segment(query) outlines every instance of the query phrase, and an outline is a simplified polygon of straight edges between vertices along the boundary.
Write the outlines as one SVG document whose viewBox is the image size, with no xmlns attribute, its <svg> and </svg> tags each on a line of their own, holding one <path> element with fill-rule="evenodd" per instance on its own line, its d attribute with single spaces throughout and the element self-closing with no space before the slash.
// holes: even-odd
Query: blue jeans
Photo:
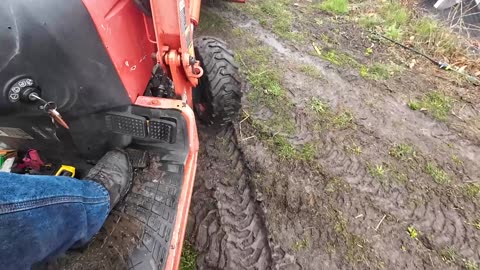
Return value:
<svg viewBox="0 0 480 270">
<path fill-rule="evenodd" d="M 110 203 L 108 191 L 101 185 L 95 182 L 64 177 L 20 175 L 0 172 L 0 268 L 7 270 L 11 269 L 15 270 L 30 269 L 33 264 L 47 260 L 65 252 L 69 248 L 86 244 L 101 228 L 109 212 Z"/>
</svg>

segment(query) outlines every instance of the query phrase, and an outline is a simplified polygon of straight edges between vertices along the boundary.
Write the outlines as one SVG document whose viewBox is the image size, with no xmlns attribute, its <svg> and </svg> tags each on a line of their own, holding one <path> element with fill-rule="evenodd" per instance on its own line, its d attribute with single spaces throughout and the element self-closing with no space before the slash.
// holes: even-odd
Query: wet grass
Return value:
<svg viewBox="0 0 480 270">
<path fill-rule="evenodd" d="M 333 49 L 328 49 L 330 50 L 319 51 L 315 51 L 316 55 L 323 59 L 327 61 L 338 66 L 346 66 L 355 67 L 359 66 L 359 64 L 353 57 L 348 54 L 347 53 L 338 51 Z"/>
<path fill-rule="evenodd" d="M 463 187 L 463 194 L 467 197 L 473 199 L 475 199 L 480 197 L 480 185 L 475 183 L 469 183 Z"/>
<path fill-rule="evenodd" d="M 414 100 L 407 103 L 408 107 L 413 110 L 420 110 L 429 112 L 433 117 L 439 120 L 446 120 L 450 113 L 454 103 L 454 99 L 444 94 L 437 91 L 432 91 L 426 95 L 420 100 Z"/>
<path fill-rule="evenodd" d="M 352 113 L 348 111 L 343 111 L 338 113 L 334 113 L 330 107 L 324 102 L 317 98 L 314 97 L 309 100 L 309 107 L 315 114 L 320 125 L 326 128 L 334 128 L 341 129 L 351 127 L 353 124 L 354 117 Z"/>
<path fill-rule="evenodd" d="M 478 265 L 475 261 L 471 260 L 464 260 L 464 268 L 467 270 L 478 270 L 480 269 Z"/>
<path fill-rule="evenodd" d="M 399 143 L 401 144 L 396 144 L 390 149 L 389 154 L 393 157 L 400 160 L 408 160 L 413 159 L 416 155 L 413 145 L 405 143 Z"/>
<path fill-rule="evenodd" d="M 202 9 L 201 17 L 200 22 L 198 26 L 198 31 L 201 32 L 206 32 L 210 30 L 215 30 L 222 29 L 226 24 L 225 20 L 217 14 L 206 9 Z"/>
<path fill-rule="evenodd" d="M 297 252 L 303 250 L 307 248 L 309 244 L 307 239 L 302 239 L 297 241 L 296 241 L 292 248 L 293 250 Z"/>
<path fill-rule="evenodd" d="M 419 234 L 415 227 L 412 225 L 411 225 L 407 228 L 407 232 L 410 237 L 411 238 L 413 239 L 417 239 L 418 238 L 418 234 Z"/>
<path fill-rule="evenodd" d="M 180 264 L 180 270 L 196 270 L 196 261 L 197 253 L 191 244 L 187 241 L 185 241 L 183 245 L 183 247 Z"/>
<path fill-rule="evenodd" d="M 269 119 L 261 121 L 263 125 L 266 125 L 277 132 L 289 134 L 293 134 L 295 130 L 294 120 L 291 114 L 294 105 L 286 97 L 286 91 L 282 84 L 281 78 L 279 74 L 283 74 L 280 69 L 272 65 L 271 61 L 272 57 L 272 53 L 271 49 L 267 47 L 252 37 L 248 38 L 248 47 L 236 51 L 236 56 L 237 62 L 241 64 L 243 73 L 252 87 L 246 98 L 251 102 L 254 107 L 266 106 L 273 114 Z"/>
<path fill-rule="evenodd" d="M 347 152 L 355 155 L 359 155 L 362 154 L 362 150 L 361 146 L 358 145 L 354 142 L 353 142 L 349 145 L 347 145 L 344 147 Z"/>
<path fill-rule="evenodd" d="M 458 257 L 458 255 L 456 251 L 453 248 L 449 247 L 450 248 L 445 248 L 439 251 L 441 257 L 444 262 L 448 264 L 455 263 Z"/>
<path fill-rule="evenodd" d="M 348 5 L 348 0 L 325 0 L 320 3 L 316 5 L 316 8 L 334 14 L 344 14 L 348 13 L 349 10 Z"/>
<path fill-rule="evenodd" d="M 369 66 L 361 66 L 360 69 L 360 75 L 365 78 L 379 81 L 380 80 L 384 80 L 388 79 L 397 73 L 401 70 L 399 66 L 394 64 L 388 64 L 376 63 Z"/>
<path fill-rule="evenodd" d="M 300 147 L 296 147 L 291 144 L 285 137 L 279 135 L 273 136 L 273 149 L 275 149 L 275 152 L 281 159 L 291 161 L 297 160 L 298 161 L 305 161 L 307 162 L 312 161 L 315 156 L 316 152 L 315 146 L 312 144 L 305 144 Z"/>
<path fill-rule="evenodd" d="M 450 183 L 451 180 L 449 176 L 443 169 L 432 162 L 428 162 L 426 166 L 425 167 L 425 172 L 432 177 L 434 181 L 438 184 L 446 184 Z"/>
<path fill-rule="evenodd" d="M 378 179 L 384 179 L 386 173 L 386 169 L 382 164 L 379 164 L 375 165 L 370 165 L 368 166 L 368 170 L 371 176 Z"/>
<path fill-rule="evenodd" d="M 306 75 L 312 78 L 317 79 L 321 79 L 323 76 L 320 70 L 313 65 L 309 64 L 304 64 L 299 67 L 299 70 Z"/>
<path fill-rule="evenodd" d="M 243 9 L 248 13 L 252 15 L 255 19 L 259 20 L 260 24 L 269 28 L 276 34 L 280 37 L 289 40 L 296 41 L 300 41 L 304 39 L 304 37 L 302 33 L 294 31 L 293 28 L 294 16 L 290 11 L 288 7 L 292 4 L 292 0 L 264 0 L 256 2 L 255 4 L 248 4 L 241 7 Z"/>
</svg>

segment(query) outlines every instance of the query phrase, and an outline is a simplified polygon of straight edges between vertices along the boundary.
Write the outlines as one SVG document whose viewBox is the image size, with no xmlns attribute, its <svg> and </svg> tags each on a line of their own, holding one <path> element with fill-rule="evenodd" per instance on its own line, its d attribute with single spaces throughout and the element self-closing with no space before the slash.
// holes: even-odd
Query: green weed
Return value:
<svg viewBox="0 0 480 270">
<path fill-rule="evenodd" d="M 410 238 L 415 239 L 419 238 L 418 237 L 418 231 L 413 227 L 415 226 L 411 225 L 407 228 L 407 233 L 409 234 Z"/>
<path fill-rule="evenodd" d="M 329 50 L 325 52 L 321 51 L 319 56 L 325 60 L 326 60 L 338 66 L 352 66 L 354 67 L 359 65 L 357 61 L 349 55 L 345 53 L 336 51 L 337 50 Z"/>
<path fill-rule="evenodd" d="M 318 4 L 317 7 L 322 10 L 328 12 L 335 14 L 344 14 L 348 13 L 348 0 L 324 0 L 324 1 Z"/>
<path fill-rule="evenodd" d="M 398 24 L 393 24 L 391 25 L 390 25 L 386 28 L 385 35 L 391 39 L 396 40 L 400 40 L 403 35 L 403 31 L 396 25 Z"/>
<path fill-rule="evenodd" d="M 471 225 L 475 227 L 475 229 L 480 230 L 480 219 L 477 219 L 472 222 L 474 223 L 469 223 L 469 225 Z"/>
<path fill-rule="evenodd" d="M 410 101 L 408 104 L 409 108 L 413 110 L 425 110 L 429 112 L 432 116 L 440 120 L 445 120 L 448 116 L 453 106 L 454 100 L 450 97 L 447 96 L 442 93 L 435 91 L 429 93 L 425 96 L 419 101 Z"/>
<path fill-rule="evenodd" d="M 362 152 L 362 150 L 360 146 L 353 142 L 352 143 L 351 145 L 347 145 L 345 146 L 345 150 L 350 153 L 357 155 L 360 155 Z"/>
<path fill-rule="evenodd" d="M 351 124 L 352 124 L 354 117 L 353 119 L 353 115 L 351 112 L 345 111 L 335 116 L 332 121 L 333 125 L 338 128 L 342 128 L 346 127 Z"/>
<path fill-rule="evenodd" d="M 263 0 L 258 2 L 254 5 L 245 5 L 244 9 L 249 13 L 259 20 L 262 25 L 265 26 L 270 27 L 274 33 L 283 38 L 290 40 L 298 41 L 303 39 L 303 34 L 291 30 L 294 18 L 288 7 L 292 1 L 288 0 Z"/>
<path fill-rule="evenodd" d="M 425 172 L 430 175 L 437 184 L 446 184 L 450 182 L 451 180 L 447 173 L 441 168 L 436 165 L 435 163 L 430 162 L 426 164 L 425 171 Z"/>
<path fill-rule="evenodd" d="M 407 8 L 403 7 L 401 3 L 397 2 L 390 2 L 382 7 L 380 13 L 380 14 L 388 25 L 391 26 L 391 25 L 395 25 L 399 27 L 406 25 L 410 18 L 410 14 Z"/>
<path fill-rule="evenodd" d="M 366 28 L 372 28 L 376 26 L 380 25 L 385 21 L 377 15 L 375 14 L 371 15 L 367 15 L 360 17 L 359 21 L 358 21 L 360 25 Z"/>
<path fill-rule="evenodd" d="M 299 251 L 304 249 L 308 247 L 308 240 L 306 239 L 301 239 L 303 240 L 296 241 L 293 247 L 294 250 L 298 252 Z"/>
<path fill-rule="evenodd" d="M 475 183 L 469 183 L 463 187 L 463 193 L 468 197 L 474 199 L 474 198 L 478 198 L 480 194 L 480 185 Z"/>
<path fill-rule="evenodd" d="M 316 149 L 314 145 L 309 143 L 305 144 L 299 150 L 295 147 L 284 137 L 280 135 L 273 136 L 273 145 L 275 150 L 277 154 L 281 159 L 288 160 L 292 160 L 305 161 L 307 162 L 312 161 L 316 153 Z"/>
<path fill-rule="evenodd" d="M 366 47 L 365 54 L 367 56 L 369 56 L 373 54 L 373 48 L 369 47 L 367 49 Z"/>
<path fill-rule="evenodd" d="M 440 250 L 440 255 L 443 261 L 448 264 L 453 263 L 455 262 L 457 257 L 458 257 L 457 252 L 452 248 L 448 248 Z"/>
<path fill-rule="evenodd" d="M 323 77 L 321 72 L 318 68 L 313 65 L 309 64 L 305 64 L 305 65 L 300 66 L 300 71 L 307 75 L 308 76 L 316 79 L 320 79 Z"/>
<path fill-rule="evenodd" d="M 187 241 L 185 241 L 183 245 L 182 256 L 181 254 L 180 270 L 196 270 L 196 261 L 197 253 L 191 244 Z"/>
<path fill-rule="evenodd" d="M 457 156 L 458 155 L 452 154 L 451 158 L 454 163 L 458 166 L 459 166 L 463 165 L 463 161 Z"/>
<path fill-rule="evenodd" d="M 415 36 L 416 42 L 431 51 L 437 55 L 443 55 L 451 57 L 457 56 L 459 53 L 464 54 L 464 49 L 460 45 L 461 42 L 457 35 L 455 34 L 449 29 L 441 24 L 437 20 L 428 17 L 424 17 L 412 24 L 412 31 Z"/>
<path fill-rule="evenodd" d="M 375 178 L 380 178 L 380 179 L 385 177 L 385 175 L 386 169 L 381 165 L 378 164 L 374 166 L 369 166 L 368 170 L 369 170 L 370 175 Z"/>
<path fill-rule="evenodd" d="M 385 80 L 389 78 L 400 70 L 400 69 L 397 65 L 391 64 L 386 64 L 376 63 L 370 66 L 361 66 L 360 69 L 360 75 L 365 78 L 375 80 Z"/>
<path fill-rule="evenodd" d="M 465 260 L 464 258 L 464 266 L 466 270 L 478 270 L 480 269 L 478 265 L 475 261 L 471 260 Z"/>
<path fill-rule="evenodd" d="M 404 143 L 400 143 L 402 144 L 396 144 L 390 149 L 389 153 L 391 156 L 396 158 L 400 160 L 408 160 L 414 158 L 416 155 L 415 151 L 412 145 Z"/>
<path fill-rule="evenodd" d="M 312 97 L 310 100 L 310 107 L 312 111 L 319 115 L 324 115 L 330 112 L 330 109 L 328 105 L 319 99 L 315 97 Z"/>
</svg>

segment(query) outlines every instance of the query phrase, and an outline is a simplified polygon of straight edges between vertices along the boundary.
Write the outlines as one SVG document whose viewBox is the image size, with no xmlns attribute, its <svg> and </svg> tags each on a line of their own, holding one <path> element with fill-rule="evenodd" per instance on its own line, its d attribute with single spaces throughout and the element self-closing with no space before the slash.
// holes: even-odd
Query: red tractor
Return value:
<svg viewBox="0 0 480 270">
<path fill-rule="evenodd" d="M 214 38 L 193 38 L 193 33 L 199 22 L 200 0 L 2 0 L 0 4 L 0 149 L 13 149 L 23 156 L 34 148 L 41 158 L 29 172 L 41 174 L 54 173 L 45 166 L 69 165 L 76 168 L 76 177 L 81 178 L 98 158 L 112 148 L 127 148 L 137 171 L 132 189 L 124 202 L 123 212 L 141 223 L 143 227 L 141 238 L 128 256 L 131 269 L 177 269 L 179 265 L 196 168 L 198 142 L 195 111 L 198 118 L 216 125 L 223 125 L 235 119 L 239 111 L 241 94 L 238 76 L 232 53 L 226 49 L 224 42 Z"/>
</svg>

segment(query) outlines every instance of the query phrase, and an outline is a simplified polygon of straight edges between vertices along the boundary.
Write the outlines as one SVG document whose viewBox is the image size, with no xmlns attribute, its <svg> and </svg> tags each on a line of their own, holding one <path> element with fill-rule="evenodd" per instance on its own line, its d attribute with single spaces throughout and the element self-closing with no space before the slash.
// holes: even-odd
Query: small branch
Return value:
<svg viewBox="0 0 480 270">
<path fill-rule="evenodd" d="M 386 217 L 386 216 L 385 214 L 377 225 L 375 229 L 376 232 L 380 226 Z"/>
</svg>

